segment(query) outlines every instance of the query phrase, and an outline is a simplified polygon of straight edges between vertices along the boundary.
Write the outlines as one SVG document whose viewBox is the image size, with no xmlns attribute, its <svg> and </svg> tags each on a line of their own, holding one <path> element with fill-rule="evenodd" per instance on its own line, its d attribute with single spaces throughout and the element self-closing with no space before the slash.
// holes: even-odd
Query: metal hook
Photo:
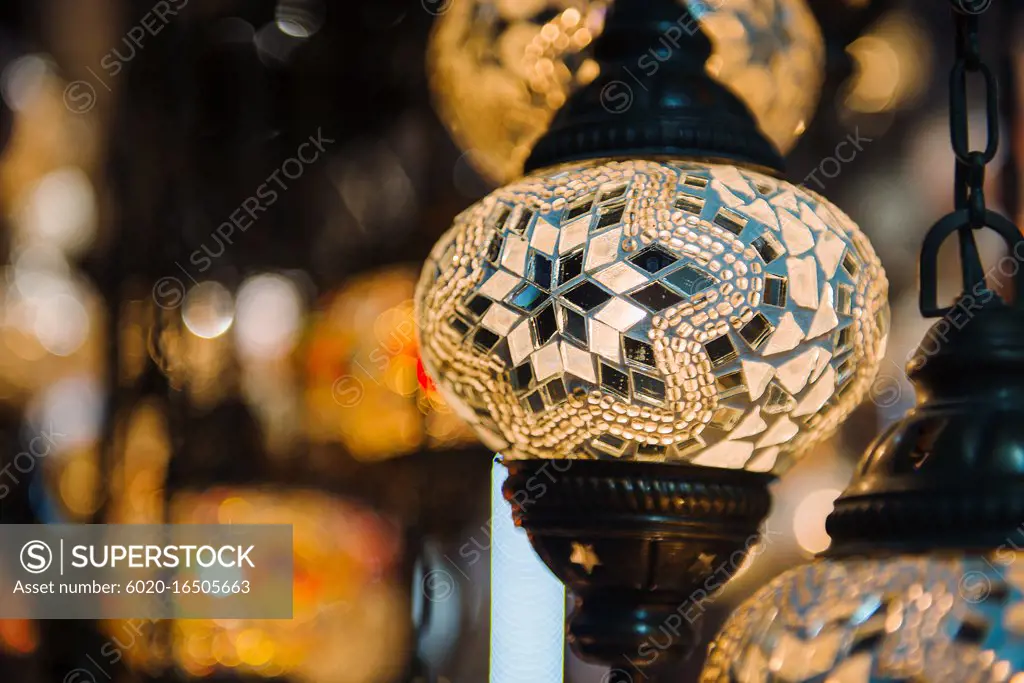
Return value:
<svg viewBox="0 0 1024 683">
<path fill-rule="evenodd" d="M 937 259 L 940 247 L 949 235 L 970 226 L 970 212 L 966 208 L 944 216 L 926 234 L 922 247 L 920 263 L 920 291 L 919 306 L 923 317 L 943 317 L 952 310 L 953 306 L 937 307 L 938 271 Z M 1014 259 L 1024 259 L 1024 236 L 1010 220 L 1003 216 L 987 209 L 984 214 L 984 225 L 998 233 L 1005 241 Z M 1020 308 L 1022 301 L 1020 294 L 1024 294 L 1024 265 L 1016 269 L 1014 280 L 1015 289 L 1018 295 L 1014 303 L 1015 308 Z M 968 269 L 964 268 L 964 291 L 971 291 L 979 282 L 968 282 Z M 979 283 L 984 287 L 984 274 Z M 968 255 L 961 254 L 962 258 Z"/>
</svg>

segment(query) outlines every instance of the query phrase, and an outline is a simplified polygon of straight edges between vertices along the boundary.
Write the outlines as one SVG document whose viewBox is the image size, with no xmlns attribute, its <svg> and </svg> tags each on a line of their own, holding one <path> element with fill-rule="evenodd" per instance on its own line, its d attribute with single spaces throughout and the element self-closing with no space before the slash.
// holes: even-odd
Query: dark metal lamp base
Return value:
<svg viewBox="0 0 1024 683">
<path fill-rule="evenodd" d="M 527 531 L 531 544 L 551 571 L 575 593 L 577 605 L 567 628 L 572 649 L 584 660 L 622 670 L 655 670 L 688 657 L 699 640 L 700 617 L 706 600 L 734 574 L 758 537 L 759 526 L 769 512 L 771 475 L 743 471 L 657 463 L 585 460 L 504 461 L 509 471 L 503 494 L 512 505 L 515 523 Z"/>
</svg>

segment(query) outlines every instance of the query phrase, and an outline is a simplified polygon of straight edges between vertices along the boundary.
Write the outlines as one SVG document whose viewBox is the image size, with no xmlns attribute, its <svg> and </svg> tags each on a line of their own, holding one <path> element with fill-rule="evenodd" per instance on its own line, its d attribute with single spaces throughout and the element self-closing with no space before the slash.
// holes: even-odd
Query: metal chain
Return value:
<svg viewBox="0 0 1024 683">
<path fill-rule="evenodd" d="M 956 37 L 956 58 L 950 74 L 950 136 L 952 149 L 956 157 L 954 188 L 955 211 L 940 220 L 928 231 L 923 244 L 920 265 L 920 309 L 925 318 L 948 315 L 956 306 L 941 308 L 936 304 L 938 283 L 937 261 L 939 248 L 944 240 L 955 231 L 959 235 L 963 290 L 958 304 L 970 297 L 971 306 L 980 298 L 986 302 L 999 299 L 986 288 L 985 276 L 973 234 L 975 230 L 988 227 L 999 233 L 1015 255 L 1024 243 L 1024 237 L 1011 221 L 987 208 L 984 192 L 986 166 L 994 159 L 999 147 L 999 95 L 995 74 L 983 61 L 980 53 L 979 22 L 984 11 L 970 11 L 963 0 L 952 0 Z M 984 150 L 970 150 L 967 81 L 970 74 L 980 74 L 985 90 L 986 144 Z M 1024 291 L 1024 268 L 1017 268 L 1017 291 Z"/>
<path fill-rule="evenodd" d="M 985 201 L 983 189 L 986 165 L 994 159 L 999 143 L 998 87 L 993 72 L 981 59 L 978 34 L 979 14 L 969 14 L 962 11 L 955 11 L 956 37 L 956 60 L 950 75 L 950 121 L 951 143 L 958 162 L 956 185 L 957 208 L 967 208 L 970 213 L 972 228 L 981 228 L 984 224 Z M 985 114 L 987 140 L 984 151 L 969 149 L 969 114 L 967 96 L 967 86 L 968 74 L 979 74 L 983 77 L 986 109 Z"/>
</svg>

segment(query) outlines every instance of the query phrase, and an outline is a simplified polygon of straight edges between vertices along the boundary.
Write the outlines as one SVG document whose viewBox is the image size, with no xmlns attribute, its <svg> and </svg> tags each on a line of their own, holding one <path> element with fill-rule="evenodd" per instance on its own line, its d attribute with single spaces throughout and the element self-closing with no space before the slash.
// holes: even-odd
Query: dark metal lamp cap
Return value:
<svg viewBox="0 0 1024 683">
<path fill-rule="evenodd" d="M 919 405 L 875 440 L 826 523 L 833 542 L 829 555 L 884 550 L 910 552 L 939 549 L 993 549 L 1004 543 L 1024 522 L 1024 316 L 1021 311 L 1000 302 L 993 292 L 987 301 L 967 295 L 930 330 L 909 365 L 908 374 L 917 389 Z"/>
<path fill-rule="evenodd" d="M 611 8 L 602 34 L 595 43 L 595 57 L 600 66 L 600 76 L 572 96 L 557 114 L 548 132 L 538 141 L 526 164 L 527 172 L 560 163 L 602 158 L 682 157 L 734 162 L 778 173 L 785 167 L 781 155 L 761 132 L 748 108 L 731 92 L 708 75 L 704 66 L 711 53 L 710 43 L 686 5 L 676 0 L 619 0 Z"/>
</svg>

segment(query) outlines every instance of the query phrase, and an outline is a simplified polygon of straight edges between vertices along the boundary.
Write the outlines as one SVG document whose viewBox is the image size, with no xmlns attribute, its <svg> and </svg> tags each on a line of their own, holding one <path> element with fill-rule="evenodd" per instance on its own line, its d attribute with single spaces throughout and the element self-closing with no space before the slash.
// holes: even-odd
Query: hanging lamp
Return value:
<svg viewBox="0 0 1024 683">
<path fill-rule="evenodd" d="M 848 217 L 821 197 L 776 178 L 783 162 L 739 100 L 707 75 L 704 66 L 712 48 L 688 9 L 673 0 L 621 1 L 612 6 L 594 51 L 601 73 L 569 99 L 527 160 L 527 177 L 493 193 L 462 213 L 431 253 L 417 290 L 417 313 L 423 363 L 448 402 L 510 468 L 504 492 L 537 553 L 578 598 L 568 637 L 577 655 L 622 671 L 652 631 L 669 621 L 680 634 L 656 660 L 661 665 L 686 656 L 698 639 L 698 625 L 681 617 L 695 591 L 715 592 L 739 567 L 769 509 L 768 484 L 802 451 L 831 432 L 863 396 L 884 350 L 888 314 L 885 277 L 870 244 Z M 679 28 L 679 45 L 650 77 L 634 82 L 628 72 L 662 35 Z"/>
<path fill-rule="evenodd" d="M 1024 305 L 1020 296 L 1024 282 L 1019 262 L 1024 255 L 1024 236 L 1010 220 L 986 208 L 983 188 L 986 165 L 995 157 L 999 135 L 996 83 L 992 70 L 980 59 L 978 26 L 983 14 L 962 3 L 953 3 L 957 37 L 957 58 L 951 74 L 950 113 L 952 144 L 957 160 L 955 210 L 933 226 L 924 239 L 920 264 L 920 310 L 925 317 L 939 318 L 908 365 L 908 373 L 917 390 L 918 406 L 874 441 L 826 523 L 833 545 L 816 563 L 788 571 L 755 594 L 731 616 L 711 649 L 702 680 L 706 683 L 768 681 L 830 681 L 850 683 L 885 681 L 1024 681 L 1024 565 L 1019 564 L 1024 514 L 1024 437 L 1021 407 L 1024 403 Z M 1004 239 L 1009 253 L 997 271 L 1012 277 L 1016 296 L 1012 303 L 988 287 L 972 233 L 987 226 Z M 937 258 L 940 245 L 955 232 L 959 237 L 963 290 L 951 307 L 937 306 Z M 967 73 L 982 76 L 986 91 L 988 137 L 985 151 L 968 149 Z"/>
<path fill-rule="evenodd" d="M 602 32 L 610 0 L 468 0 L 449 4 L 435 22 L 427 52 L 429 77 L 438 115 L 475 168 L 491 180 L 502 184 L 522 176 L 524 161 L 565 100 L 596 77 L 600 70 L 593 56 L 593 44 Z M 824 72 L 825 42 L 806 0 L 684 0 L 714 48 L 704 68 L 749 107 L 760 128 L 782 153 L 788 152 L 805 129 L 817 105 Z M 691 26 L 677 25 L 648 46 L 652 50 L 629 68 L 637 78 L 648 79 L 678 46 L 679 38 Z"/>
</svg>

